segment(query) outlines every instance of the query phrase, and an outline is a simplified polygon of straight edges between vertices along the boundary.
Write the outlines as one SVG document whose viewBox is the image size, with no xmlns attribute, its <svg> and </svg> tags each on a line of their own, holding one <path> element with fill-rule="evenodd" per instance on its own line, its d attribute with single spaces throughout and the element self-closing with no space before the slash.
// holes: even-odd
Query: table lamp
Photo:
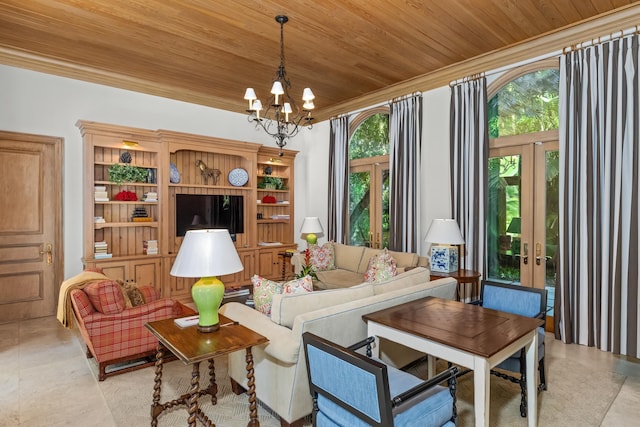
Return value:
<svg viewBox="0 0 640 427">
<path fill-rule="evenodd" d="M 170 274 L 177 277 L 200 278 L 192 287 L 192 297 L 199 314 L 198 331 L 203 332 L 212 332 L 219 329 L 219 322 L 218 309 L 224 296 L 225 286 L 216 276 L 235 273 L 244 269 L 228 231 L 224 229 L 201 229 L 187 231 L 172 268 Z"/>
<path fill-rule="evenodd" d="M 305 217 L 301 229 L 301 234 L 306 235 L 306 239 L 308 246 L 310 246 L 317 243 L 317 233 L 322 233 L 323 229 L 320 222 L 318 217 Z"/>
<path fill-rule="evenodd" d="M 465 244 L 458 225 L 456 221 L 452 219 L 434 219 L 431 224 L 425 239 L 425 241 L 432 243 L 431 250 L 431 271 L 448 273 L 458 270 L 459 266 L 458 259 L 459 255 L 458 247 L 453 245 Z"/>
</svg>

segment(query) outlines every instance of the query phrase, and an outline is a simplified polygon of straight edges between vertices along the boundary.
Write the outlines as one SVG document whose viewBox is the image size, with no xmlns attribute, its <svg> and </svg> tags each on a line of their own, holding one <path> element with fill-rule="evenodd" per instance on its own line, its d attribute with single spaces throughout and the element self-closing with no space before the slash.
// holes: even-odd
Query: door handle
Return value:
<svg viewBox="0 0 640 427">
<path fill-rule="evenodd" d="M 540 242 L 537 242 L 536 245 L 536 265 L 541 265 L 541 246 Z"/>
<path fill-rule="evenodd" d="M 40 251 L 39 254 L 44 255 L 42 254 L 47 254 L 47 264 L 52 264 L 52 245 L 53 244 L 49 243 L 45 245 L 45 249 L 46 248 L 44 251 Z"/>
<path fill-rule="evenodd" d="M 528 243 L 523 243 L 523 262 L 526 266 L 528 263 Z"/>
</svg>

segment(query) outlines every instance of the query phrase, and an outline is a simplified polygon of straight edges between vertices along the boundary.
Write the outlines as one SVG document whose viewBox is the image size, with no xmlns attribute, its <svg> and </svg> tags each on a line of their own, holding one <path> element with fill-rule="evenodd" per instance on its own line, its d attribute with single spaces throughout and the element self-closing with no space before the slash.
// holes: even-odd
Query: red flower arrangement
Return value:
<svg viewBox="0 0 640 427">
<path fill-rule="evenodd" d="M 300 273 L 295 278 L 300 278 L 304 277 L 308 275 L 314 279 L 318 279 L 313 266 L 311 262 L 311 254 L 308 248 L 304 251 L 304 264 L 300 267 L 302 267 Z"/>
<path fill-rule="evenodd" d="M 131 191 L 123 190 L 121 191 L 115 195 L 114 200 L 121 201 L 137 201 L 138 199 L 136 193 Z"/>
</svg>

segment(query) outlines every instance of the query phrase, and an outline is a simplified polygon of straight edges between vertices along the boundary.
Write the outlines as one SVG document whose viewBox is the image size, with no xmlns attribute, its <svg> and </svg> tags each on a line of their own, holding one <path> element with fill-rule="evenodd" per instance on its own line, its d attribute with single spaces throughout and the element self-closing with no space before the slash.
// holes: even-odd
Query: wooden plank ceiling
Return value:
<svg viewBox="0 0 640 427">
<path fill-rule="evenodd" d="M 304 87 L 311 87 L 316 95 L 316 116 L 325 119 L 361 99 L 380 91 L 478 57 L 514 46 L 601 17 L 637 6 L 630 0 L 427 0 L 382 1 L 378 0 L 207 0 L 1 0 L 0 5 L 0 63 L 36 70 L 243 113 L 246 106 L 242 98 L 246 87 L 254 87 L 260 98 L 265 99 L 279 62 L 279 25 L 273 18 L 281 13 L 290 17 L 284 31 L 286 70 L 293 86 L 292 95 L 300 97 Z M 451 79 L 463 77 L 452 74 Z"/>
</svg>

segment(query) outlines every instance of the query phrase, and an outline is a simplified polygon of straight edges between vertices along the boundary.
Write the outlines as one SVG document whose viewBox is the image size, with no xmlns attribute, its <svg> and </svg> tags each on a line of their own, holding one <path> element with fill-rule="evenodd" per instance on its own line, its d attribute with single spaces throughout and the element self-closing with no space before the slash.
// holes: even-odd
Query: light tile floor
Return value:
<svg viewBox="0 0 640 427">
<path fill-rule="evenodd" d="M 84 355 L 84 346 L 74 332 L 66 330 L 52 316 L 40 319 L 0 324 L 0 427 L 19 426 L 39 427 L 44 426 L 89 426 L 110 427 L 116 424 Z M 578 358 L 581 363 L 627 376 L 625 382 L 602 422 L 601 426 L 628 426 L 637 425 L 640 414 L 640 360 L 617 356 L 592 348 L 575 345 L 566 345 L 552 338 L 547 341 L 547 351 L 557 357 Z M 597 390 L 576 390 L 576 393 L 597 393 Z"/>
</svg>

